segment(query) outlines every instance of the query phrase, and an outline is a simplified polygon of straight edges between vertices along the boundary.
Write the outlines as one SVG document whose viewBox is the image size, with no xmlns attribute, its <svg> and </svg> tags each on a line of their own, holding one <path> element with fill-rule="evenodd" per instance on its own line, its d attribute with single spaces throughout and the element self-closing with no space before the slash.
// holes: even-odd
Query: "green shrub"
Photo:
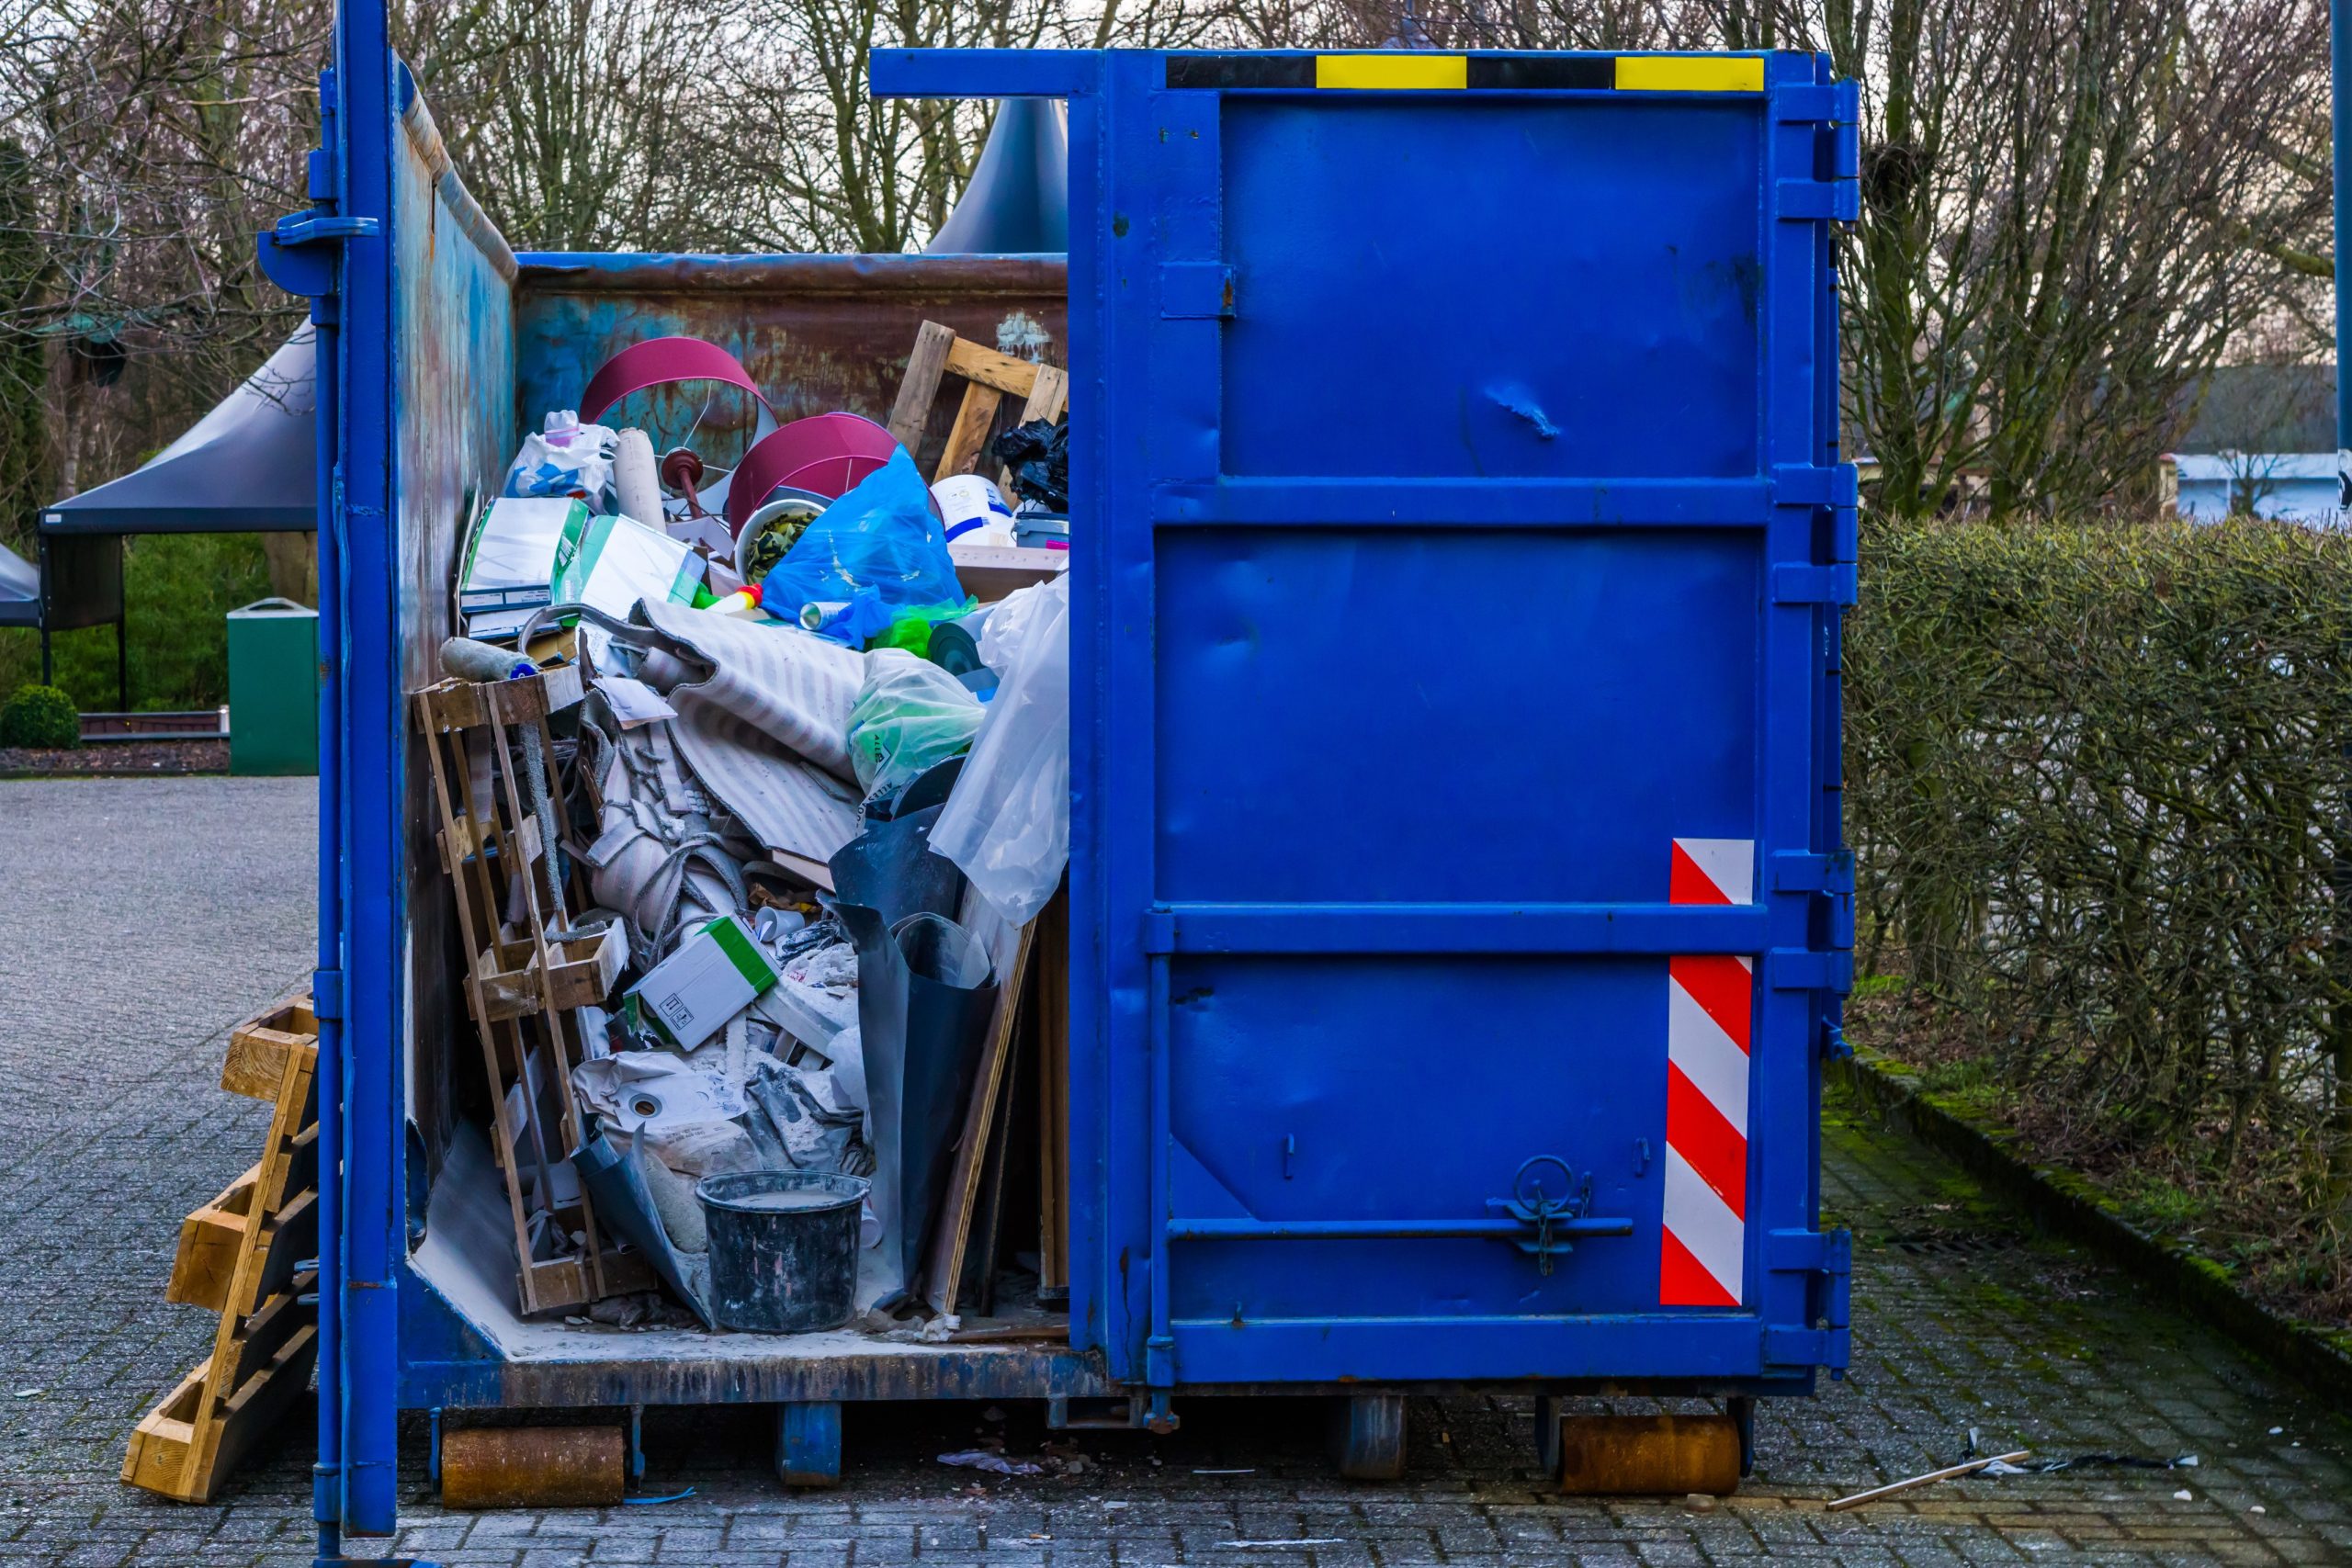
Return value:
<svg viewBox="0 0 2352 1568">
<path fill-rule="evenodd" d="M 0 746 L 41 749 L 71 749 L 80 745 L 79 714 L 72 699 L 62 691 L 51 686 L 27 684 L 19 687 L 0 710 Z"/>
<path fill-rule="evenodd" d="M 2089 1163 L 2121 1171 L 2146 1161 L 2245 1193 L 2266 1182 L 2267 1201 L 2315 1224 L 2352 1178 L 2352 938 L 2330 880 L 2335 856 L 2352 854 L 2346 749 L 2352 737 L 2352 534 L 2244 521 L 2217 525 L 1905 524 L 1877 520 L 1865 528 L 1861 602 L 1847 624 L 1847 801 L 1857 864 L 1861 970 L 1899 970 L 2021 1111 L 2031 1107 Z"/>
<path fill-rule="evenodd" d="M 134 710 L 187 710 L 218 706 L 227 701 L 225 612 L 272 592 L 261 536 L 250 534 L 138 536 L 129 540 L 125 564 L 130 707 Z M 115 633 L 110 625 L 57 633 L 53 636 L 54 684 L 69 693 L 85 711 L 113 711 L 119 705 Z M 40 677 L 37 632 L 0 628 L 0 692 Z"/>
</svg>

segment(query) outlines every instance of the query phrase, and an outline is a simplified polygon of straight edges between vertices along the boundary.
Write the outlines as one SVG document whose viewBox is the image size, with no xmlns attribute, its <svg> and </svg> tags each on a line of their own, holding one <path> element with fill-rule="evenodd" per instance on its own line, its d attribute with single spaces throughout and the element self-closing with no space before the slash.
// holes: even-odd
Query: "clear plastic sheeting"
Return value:
<svg viewBox="0 0 2352 1568">
<path fill-rule="evenodd" d="M 1011 595 L 990 618 L 982 643 L 982 655 L 1002 676 L 950 799 L 931 833 L 931 849 L 955 863 L 995 911 L 1014 926 L 1025 924 L 1046 905 L 1062 878 L 1069 846 L 1069 641 L 1068 578 L 1062 577 Z"/>
<path fill-rule="evenodd" d="M 899 649 L 878 649 L 865 655 L 865 675 L 848 725 L 849 749 L 858 782 L 867 799 L 903 788 L 934 765 L 964 751 L 982 725 L 983 709 L 969 690 L 942 668 Z"/>
</svg>

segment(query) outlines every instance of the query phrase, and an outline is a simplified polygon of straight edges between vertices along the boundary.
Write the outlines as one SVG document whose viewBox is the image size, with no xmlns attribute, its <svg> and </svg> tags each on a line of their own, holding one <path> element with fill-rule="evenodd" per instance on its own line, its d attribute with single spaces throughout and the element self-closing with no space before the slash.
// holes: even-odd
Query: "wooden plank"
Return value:
<svg viewBox="0 0 2352 1568">
<path fill-rule="evenodd" d="M 975 1313 L 985 1316 L 995 1313 L 1005 1202 L 1013 1136 L 1019 1120 L 1024 1059 L 1035 1055 L 1034 1009 L 1023 1000 L 1012 1034 L 1000 1093 L 1001 1107 L 987 1141 L 978 1195 L 961 1274 L 961 1311 L 967 1323 Z"/>
<path fill-rule="evenodd" d="M 1005 983 L 1001 984 L 962 1131 L 953 1158 L 942 1204 L 927 1250 L 923 1277 L 923 1297 L 936 1313 L 955 1312 L 982 1178 L 1034 940 L 1035 921 L 1021 929 Z"/>
<path fill-rule="evenodd" d="M 293 1195 L 279 1212 L 266 1220 L 248 1240 L 250 1263 L 233 1275 L 231 1293 L 224 1298 L 224 1309 L 242 1318 L 258 1312 L 266 1299 L 288 1290 L 296 1275 L 298 1263 L 316 1257 L 318 1248 L 316 1192 L 308 1189 Z"/>
<path fill-rule="evenodd" d="M 636 1251 L 617 1251 L 607 1248 L 602 1256 L 604 1288 L 598 1292 L 581 1257 L 532 1262 L 521 1285 L 539 1304 L 534 1311 L 544 1312 L 594 1302 L 603 1295 L 628 1294 L 656 1288 L 660 1282 L 648 1262 Z"/>
<path fill-rule="evenodd" d="M 250 1099 L 274 1100 L 288 1052 L 300 1049 L 314 1050 L 319 1027 L 306 993 L 277 1003 L 232 1030 L 220 1081 L 223 1089 Z"/>
<path fill-rule="evenodd" d="M 1031 398 L 1043 373 L 1053 368 L 1010 355 L 968 339 L 956 337 L 945 358 L 946 371 L 1010 396 Z"/>
<path fill-rule="evenodd" d="M 208 1502 L 261 1438 L 278 1427 L 293 1405 L 307 1393 L 317 1352 L 316 1324 L 303 1322 L 262 1372 L 251 1377 L 224 1400 L 218 1400 L 209 1418 L 198 1422 L 182 1500 L 198 1503 Z"/>
<path fill-rule="evenodd" d="M 1002 393 L 978 381 L 968 384 L 934 475 L 934 482 L 975 470 L 1001 401 Z"/>
<path fill-rule="evenodd" d="M 1058 421 L 1067 410 L 1069 383 L 1067 372 L 1056 367 L 1041 366 L 1037 369 L 1035 384 L 1022 412 L 1021 422 L 1025 423 L 1035 420 Z"/>
<path fill-rule="evenodd" d="M 168 1497 L 191 1500 L 186 1492 L 187 1465 L 195 1437 L 196 1419 L 202 1410 L 209 1359 L 194 1369 L 137 1423 L 129 1445 L 121 1472 L 121 1481 Z"/>
<path fill-rule="evenodd" d="M 220 1311 L 226 1301 L 236 1262 L 242 1252 L 251 1203 L 262 1169 L 256 1162 L 219 1195 L 184 1219 L 164 1300 Z"/>
<path fill-rule="evenodd" d="M 293 1278 L 287 1292 L 268 1297 L 241 1327 L 234 1357 L 225 1376 L 214 1381 L 216 1398 L 243 1388 L 254 1376 L 265 1373 L 282 1349 L 312 1317 L 313 1309 L 299 1302 L 298 1294 L 316 1289 L 316 1274 L 307 1271 Z"/>
<path fill-rule="evenodd" d="M 1038 919 L 1036 1006 L 1038 1021 L 1040 1097 L 1040 1190 L 1041 1194 L 1040 1291 L 1067 1292 L 1069 1281 L 1068 1250 L 1068 1052 L 1069 1048 L 1068 974 L 1068 891 L 1065 887 L 1050 901 Z"/>
<path fill-rule="evenodd" d="M 1037 547 L 1010 547 L 978 545 L 950 544 L 949 549 L 960 583 L 984 604 L 996 603 L 1019 589 L 1049 581 L 1068 570 L 1069 551 Z"/>
<path fill-rule="evenodd" d="M 921 326 L 887 429 L 911 456 L 918 451 L 956 335 L 951 327 L 927 321 Z"/>
</svg>

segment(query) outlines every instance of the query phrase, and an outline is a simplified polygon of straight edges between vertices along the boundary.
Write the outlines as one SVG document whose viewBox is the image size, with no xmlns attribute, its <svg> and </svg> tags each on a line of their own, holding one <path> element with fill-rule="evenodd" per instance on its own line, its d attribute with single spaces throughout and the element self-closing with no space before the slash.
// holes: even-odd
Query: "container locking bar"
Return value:
<svg viewBox="0 0 2352 1568">
<path fill-rule="evenodd" d="M 1555 1156 L 1537 1156 L 1523 1164 L 1513 1184 L 1513 1196 L 1486 1201 L 1492 1216 L 1485 1219 L 1267 1221 L 1251 1218 L 1181 1218 L 1169 1221 L 1165 1234 L 1170 1241 L 1484 1239 L 1507 1242 L 1537 1259 L 1540 1273 L 1550 1275 L 1555 1258 L 1573 1252 L 1575 1239 L 1632 1235 L 1632 1219 L 1590 1216 L 1591 1183 L 1589 1173 L 1578 1178 Z M 1530 1184 L 1527 1172 L 1541 1166 L 1555 1167 L 1575 1190 L 1557 1198 L 1549 1197 L 1540 1180 Z"/>
</svg>

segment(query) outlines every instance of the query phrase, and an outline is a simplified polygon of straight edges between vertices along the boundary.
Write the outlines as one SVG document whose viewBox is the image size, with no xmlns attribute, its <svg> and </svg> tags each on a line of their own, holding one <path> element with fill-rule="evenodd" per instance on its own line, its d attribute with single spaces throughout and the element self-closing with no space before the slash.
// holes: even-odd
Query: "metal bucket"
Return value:
<svg viewBox="0 0 2352 1568">
<path fill-rule="evenodd" d="M 734 1172 L 705 1178 L 695 1188 L 707 1226 L 712 1313 L 721 1327 L 752 1332 L 793 1333 L 836 1328 L 848 1321 L 854 1311 L 859 1253 L 860 1208 L 870 1184 L 860 1177 L 796 1171 Z"/>
</svg>

